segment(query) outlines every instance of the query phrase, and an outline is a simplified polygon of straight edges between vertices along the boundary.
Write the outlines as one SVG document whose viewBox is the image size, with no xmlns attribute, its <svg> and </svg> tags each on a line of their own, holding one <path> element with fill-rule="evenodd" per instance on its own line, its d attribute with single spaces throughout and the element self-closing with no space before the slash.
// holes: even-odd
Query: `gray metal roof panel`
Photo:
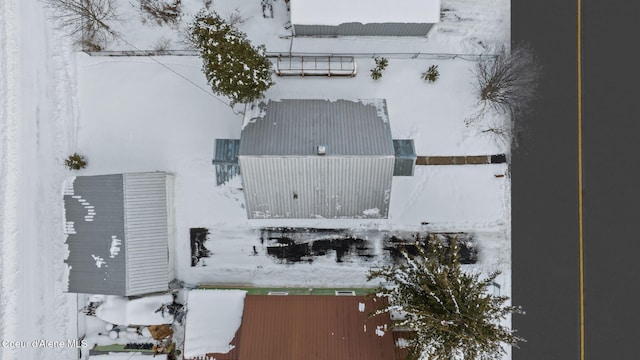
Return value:
<svg viewBox="0 0 640 360">
<path fill-rule="evenodd" d="M 270 100 L 266 103 L 259 103 L 256 107 L 259 111 L 247 113 L 241 139 L 239 156 L 317 156 L 317 146 L 322 145 L 326 147 L 326 156 L 369 156 L 394 155 L 394 151 L 388 119 L 386 101 L 382 99 L 366 100 L 328 100 L 306 99 L 286 99 L 282 100 Z"/>
<path fill-rule="evenodd" d="M 122 295 L 126 293 L 126 277 L 124 219 L 123 192 L 123 175 L 101 175 L 99 176 L 81 176 L 76 178 L 73 185 L 73 195 L 65 195 L 64 199 L 66 218 L 67 223 L 73 222 L 74 233 L 68 235 L 67 242 L 69 249 L 69 256 L 65 262 L 71 267 L 69 277 L 69 292 Z M 111 251 L 113 245 L 117 243 L 114 239 L 119 240 L 120 244 L 116 255 Z"/>
<path fill-rule="evenodd" d="M 425 37 L 433 27 L 433 23 L 368 23 L 350 22 L 337 25 L 319 25 L 293 24 L 294 30 L 296 36 L 398 36 Z"/>
</svg>

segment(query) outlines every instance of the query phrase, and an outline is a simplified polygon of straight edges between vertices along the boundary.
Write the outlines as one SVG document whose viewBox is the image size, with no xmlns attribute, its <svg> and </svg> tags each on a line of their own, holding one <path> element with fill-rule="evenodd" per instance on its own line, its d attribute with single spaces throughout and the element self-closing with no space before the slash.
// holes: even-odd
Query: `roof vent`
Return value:
<svg viewBox="0 0 640 360">
<path fill-rule="evenodd" d="M 321 156 L 326 154 L 326 146 L 324 145 L 318 145 L 317 148 L 317 154 Z"/>
<path fill-rule="evenodd" d="M 288 292 L 282 291 L 270 291 L 269 290 L 268 295 L 280 296 L 284 296 L 288 295 Z"/>
<path fill-rule="evenodd" d="M 356 296 L 355 291 L 341 290 L 336 290 L 335 293 L 336 296 Z"/>
</svg>

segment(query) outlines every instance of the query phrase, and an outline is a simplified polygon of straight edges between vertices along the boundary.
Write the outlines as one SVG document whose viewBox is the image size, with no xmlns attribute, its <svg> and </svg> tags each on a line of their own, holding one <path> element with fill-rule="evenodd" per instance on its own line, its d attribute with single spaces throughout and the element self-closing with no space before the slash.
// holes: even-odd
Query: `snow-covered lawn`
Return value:
<svg viewBox="0 0 640 360">
<path fill-rule="evenodd" d="M 175 174 L 174 207 L 176 234 L 176 276 L 188 283 L 238 283 L 265 286 L 368 286 L 364 275 L 371 264 L 364 261 L 338 263 L 330 257 L 319 258 L 311 264 L 284 265 L 263 254 L 252 257 L 252 247 L 260 245 L 256 229 L 263 226 L 304 226 L 363 229 L 461 231 L 472 232 L 480 250 L 479 263 L 467 268 L 488 271 L 502 269 L 500 293 L 510 295 L 510 182 L 506 165 L 417 166 L 414 177 L 394 177 L 389 220 L 331 220 L 247 221 L 239 178 L 217 188 L 212 162 L 214 138 L 239 138 L 243 118 L 226 105 L 226 100 L 211 95 L 198 58 L 192 57 L 92 57 L 82 54 L 70 56 L 70 41 L 48 26 L 39 2 L 8 0 L 0 2 L 0 229 L 0 340 L 64 340 L 76 338 L 76 295 L 64 293 L 66 278 L 61 189 L 65 178 L 73 175 L 61 166 L 62 159 L 75 150 L 87 156 L 90 165 L 80 175 L 162 170 Z M 355 78 L 276 78 L 276 84 L 266 95 L 270 98 L 362 99 L 387 98 L 393 138 L 414 138 L 418 155 L 483 155 L 509 152 L 506 146 L 465 125 L 464 119 L 474 114 L 473 62 L 462 58 L 422 57 L 415 59 L 399 54 L 388 56 L 390 64 L 379 81 L 370 80 L 369 71 L 375 65 L 371 55 L 357 57 L 359 73 Z M 239 25 L 255 43 L 265 43 L 269 51 L 319 53 L 481 53 L 489 44 L 509 42 L 509 0 L 442 0 L 442 20 L 426 39 L 356 38 L 290 39 L 284 25 L 288 19 L 283 1 L 274 2 L 274 19 L 263 19 L 258 1 L 217 0 L 213 6 L 226 17 L 237 8 L 246 21 Z M 163 37 L 179 48 L 177 29 L 139 24 L 139 11 L 126 0 L 119 0 L 122 17 L 116 28 L 124 39 L 110 43 L 108 49 L 151 49 Z M 208 244 L 214 253 L 205 266 L 190 267 L 189 227 L 206 227 L 213 230 Z M 72 359 L 77 349 L 28 347 L 0 347 L 0 358 Z M 203 5 L 203 0 L 184 0 L 183 24 Z M 440 79 L 434 84 L 425 83 L 419 76 L 431 65 L 439 66 Z M 104 322 L 86 325 L 88 333 L 104 326 Z"/>
</svg>

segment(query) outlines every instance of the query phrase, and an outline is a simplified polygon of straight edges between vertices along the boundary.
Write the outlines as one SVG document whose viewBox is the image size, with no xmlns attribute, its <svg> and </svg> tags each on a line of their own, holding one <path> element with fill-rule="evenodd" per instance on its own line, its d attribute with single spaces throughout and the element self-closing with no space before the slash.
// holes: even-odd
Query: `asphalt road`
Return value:
<svg viewBox="0 0 640 360">
<path fill-rule="evenodd" d="M 524 307 L 528 314 L 514 317 L 513 325 L 528 341 L 514 351 L 513 360 L 581 359 L 580 318 L 578 190 L 577 1 L 566 2 L 545 0 L 529 2 L 512 2 L 512 38 L 514 42 L 529 41 L 536 50 L 544 70 L 539 89 L 541 97 L 531 114 L 521 119 L 526 128 L 512 157 L 513 283 L 513 302 Z M 639 359 L 637 344 L 640 333 L 637 295 L 640 291 L 637 261 L 640 245 L 634 220 L 640 214 L 636 175 L 639 169 L 640 141 L 636 140 L 640 124 L 637 105 L 640 101 L 638 61 L 635 55 L 636 25 L 640 19 L 639 2 L 583 0 L 583 98 L 583 166 L 584 322 L 584 359 Z"/>
<path fill-rule="evenodd" d="M 640 239 L 636 226 L 640 212 L 640 193 L 638 189 L 640 142 L 637 135 L 640 130 L 640 117 L 638 113 L 640 73 L 637 54 L 638 50 L 628 45 L 637 43 L 637 25 L 640 21 L 640 3 L 634 1 L 612 0 L 604 1 L 590 0 L 585 3 L 584 36 L 584 157 L 585 161 L 584 182 L 585 294 L 586 359 L 640 359 L 638 344 L 640 336 L 640 313 L 638 309 L 640 292 L 640 273 L 637 260 L 640 253 Z"/>
</svg>

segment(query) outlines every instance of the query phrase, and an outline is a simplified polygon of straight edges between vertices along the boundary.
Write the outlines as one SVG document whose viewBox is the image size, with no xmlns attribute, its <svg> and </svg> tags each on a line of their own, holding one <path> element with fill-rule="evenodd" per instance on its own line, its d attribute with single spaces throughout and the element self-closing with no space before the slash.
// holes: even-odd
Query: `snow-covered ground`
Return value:
<svg viewBox="0 0 640 360">
<path fill-rule="evenodd" d="M 75 295 L 63 293 L 66 286 L 66 266 L 61 261 L 66 255 L 63 235 L 61 185 L 67 173 L 61 163 L 73 143 L 75 82 L 74 66 L 68 42 L 49 27 L 41 5 L 34 1 L 7 0 L 0 2 L 0 149 L 0 298 L 0 340 L 24 342 L 0 347 L 0 359 L 30 358 L 49 359 L 73 358 L 77 350 L 66 346 L 66 341 L 76 337 Z M 65 342 L 65 347 L 33 347 L 29 342 L 41 339 Z"/>
<path fill-rule="evenodd" d="M 371 263 L 360 261 L 338 263 L 328 255 L 309 264 L 284 265 L 263 254 L 253 257 L 252 246 L 260 247 L 256 229 L 263 226 L 343 227 L 364 230 L 423 230 L 472 232 L 480 249 L 479 263 L 468 268 L 486 272 L 501 268 L 500 293 L 510 295 L 510 182 L 506 165 L 417 166 L 414 177 L 394 177 L 389 220 L 247 221 L 239 178 L 217 188 L 212 163 L 214 138 L 239 138 L 243 118 L 226 105 L 226 100 L 211 94 L 197 57 L 93 57 L 83 54 L 71 55 L 70 41 L 48 25 L 39 1 L 0 0 L 0 234 L 0 341 L 69 340 L 76 337 L 76 295 L 65 294 L 66 275 L 62 209 L 62 184 L 71 174 L 62 165 L 62 159 L 75 150 L 87 156 L 90 166 L 79 175 L 161 170 L 175 173 L 174 206 L 177 250 L 176 277 L 188 283 L 237 283 L 264 286 L 369 286 L 364 277 Z M 483 155 L 509 152 L 505 145 L 466 126 L 464 120 L 474 114 L 473 62 L 462 58 L 417 57 L 389 56 L 389 65 L 380 80 L 372 81 L 368 71 L 375 65 L 371 56 L 357 57 L 359 73 L 355 78 L 277 78 L 267 98 L 387 98 L 393 138 L 414 138 L 418 155 Z M 228 16 L 236 7 L 246 20 L 239 25 L 255 43 L 265 43 L 270 51 L 324 53 L 481 53 L 491 44 L 509 42 L 509 0 L 442 0 L 442 22 L 433 29 L 428 39 L 349 38 L 331 39 L 288 39 L 284 1 L 274 2 L 274 19 L 263 19 L 258 1 L 219 0 L 214 3 L 217 11 Z M 139 10 L 122 0 L 119 8 L 124 12 L 116 31 L 124 37 L 110 44 L 108 49 L 150 49 L 163 37 L 179 45 L 176 29 L 140 24 Z M 0 358 L 72 359 L 77 351 L 67 347 L 41 348 L 0 346 Z M 204 266 L 190 267 L 189 229 L 195 226 L 213 229 L 208 245 L 214 254 Z M 440 79 L 431 85 L 419 77 L 432 64 L 439 66 Z M 186 11 L 193 14 L 203 4 L 202 0 L 182 0 Z"/>
<path fill-rule="evenodd" d="M 367 266 L 363 265 L 357 273 L 333 263 L 334 276 L 312 276 L 315 267 L 297 277 L 286 267 L 253 257 L 243 261 L 228 261 L 230 253 L 247 254 L 253 245 L 260 245 L 253 229 L 263 226 L 295 226 L 392 229 L 414 229 L 424 222 L 430 223 L 426 229 L 445 231 L 493 231 L 508 245 L 508 237 L 502 236 L 508 229 L 509 213 L 509 177 L 495 177 L 506 174 L 506 164 L 481 165 L 417 166 L 413 177 L 395 177 L 392 186 L 390 215 L 388 220 L 247 220 L 239 178 L 219 188 L 215 183 L 215 169 L 212 163 L 214 138 L 239 138 L 243 117 L 203 90 L 206 86 L 198 58 L 165 57 L 152 60 L 141 58 L 109 58 L 78 55 L 78 67 L 81 126 L 78 131 L 78 149 L 89 158 L 90 166 L 78 174 L 96 174 L 161 170 L 175 173 L 175 214 L 177 255 L 176 262 L 178 278 L 188 283 L 235 282 L 276 285 L 362 285 Z M 371 58 L 357 59 L 363 72 L 354 78 L 278 78 L 276 84 L 266 95 L 271 98 L 386 98 L 393 138 L 414 138 L 418 155 L 479 155 L 508 152 L 504 145 L 480 134 L 476 129 L 466 127 L 464 120 L 474 112 L 472 62 L 461 60 L 391 60 L 382 80 L 372 81 L 365 70 L 374 66 Z M 207 267 L 191 268 L 190 263 L 189 228 L 206 227 L 212 230 L 211 246 L 226 254 L 209 262 Z M 420 72 L 433 62 L 439 65 L 442 76 L 435 84 L 428 84 L 419 78 Z M 154 61 L 159 61 L 183 77 L 178 76 Z"/>
</svg>

